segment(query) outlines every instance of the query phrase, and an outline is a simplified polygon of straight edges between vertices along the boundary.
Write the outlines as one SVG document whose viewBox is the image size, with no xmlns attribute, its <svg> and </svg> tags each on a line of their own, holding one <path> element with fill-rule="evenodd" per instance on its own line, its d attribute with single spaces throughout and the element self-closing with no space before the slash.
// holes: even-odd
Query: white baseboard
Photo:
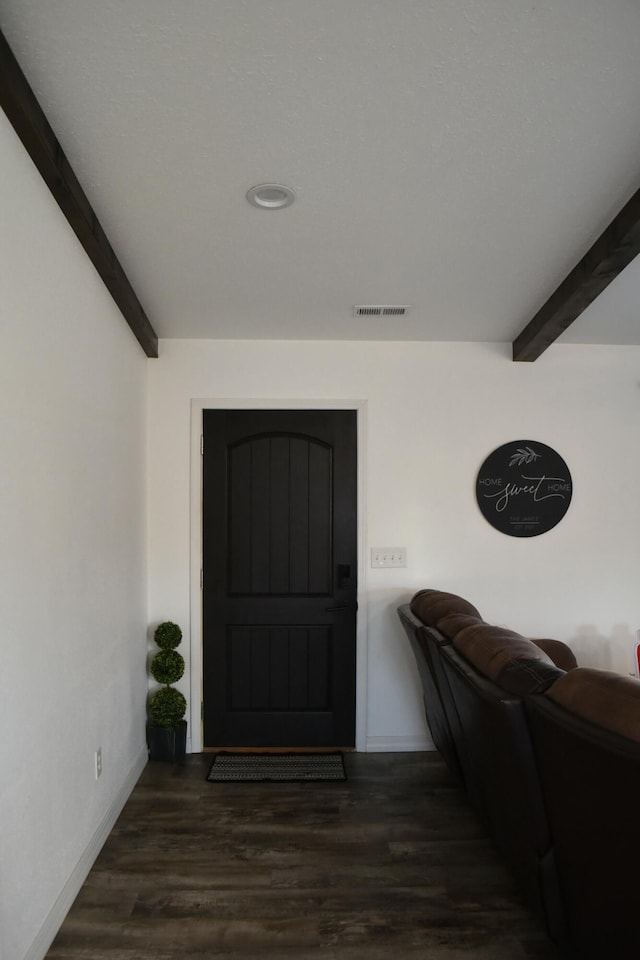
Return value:
<svg viewBox="0 0 640 960">
<path fill-rule="evenodd" d="M 26 954 L 23 960 L 43 960 L 105 842 L 133 789 L 148 761 L 148 751 L 146 745 L 134 762 L 123 785 L 111 804 L 48 915 Z"/>
<path fill-rule="evenodd" d="M 424 751 L 432 751 L 435 749 L 433 743 L 426 736 L 420 735 L 412 735 L 414 736 L 396 737 L 367 737 L 366 744 L 366 752 L 401 752 Z"/>
</svg>

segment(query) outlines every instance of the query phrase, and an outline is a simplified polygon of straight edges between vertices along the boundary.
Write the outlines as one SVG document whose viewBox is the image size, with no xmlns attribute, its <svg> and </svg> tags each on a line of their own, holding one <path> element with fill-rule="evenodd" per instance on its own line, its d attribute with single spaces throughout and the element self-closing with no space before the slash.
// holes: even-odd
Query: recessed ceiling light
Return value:
<svg viewBox="0 0 640 960">
<path fill-rule="evenodd" d="M 246 194 L 248 201 L 254 206 L 265 209 L 280 209 L 291 205 L 295 199 L 295 193 L 292 188 L 279 184 L 267 183 L 269 184 L 260 184 L 253 187 Z"/>
</svg>

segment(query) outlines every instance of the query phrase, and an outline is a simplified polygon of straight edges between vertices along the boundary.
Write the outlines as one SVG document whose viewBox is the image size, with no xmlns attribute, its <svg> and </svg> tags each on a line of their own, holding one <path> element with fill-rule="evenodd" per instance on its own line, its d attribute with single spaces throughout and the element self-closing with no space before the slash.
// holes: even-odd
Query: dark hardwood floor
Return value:
<svg viewBox="0 0 640 960">
<path fill-rule="evenodd" d="M 182 767 L 153 763 L 146 768 L 48 954 L 48 960 L 174 960 L 181 958 L 317 960 L 412 960 L 559 960 L 560 956 L 519 901 L 513 885 L 439 756 L 435 753 L 348 754 L 346 784 L 211 784 L 205 780 L 212 756 L 194 754 Z"/>
</svg>

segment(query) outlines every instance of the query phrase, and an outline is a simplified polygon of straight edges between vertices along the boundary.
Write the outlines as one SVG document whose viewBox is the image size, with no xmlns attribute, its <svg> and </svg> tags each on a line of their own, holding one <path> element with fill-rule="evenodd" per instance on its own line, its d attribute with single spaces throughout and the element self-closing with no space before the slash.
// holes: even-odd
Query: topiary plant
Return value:
<svg viewBox="0 0 640 960">
<path fill-rule="evenodd" d="M 176 624 L 170 621 L 166 621 L 158 625 L 154 634 L 154 640 L 159 647 L 164 650 L 174 649 L 180 644 L 182 637 L 182 632 L 180 627 Z"/>
<path fill-rule="evenodd" d="M 152 675 L 157 682 L 166 685 L 177 682 L 184 675 L 185 663 L 183 658 L 176 650 L 161 650 L 154 657 L 151 663 L 151 671 Z"/>
<path fill-rule="evenodd" d="M 177 624 L 167 621 L 158 625 L 154 633 L 154 640 L 160 648 L 151 661 L 150 669 L 153 677 L 158 683 L 162 684 L 161 688 L 152 694 L 148 704 L 149 722 L 147 733 L 151 759 L 171 759 L 175 761 L 184 759 L 186 724 L 183 719 L 186 712 L 187 704 L 184 694 L 170 685 L 178 681 L 184 674 L 185 664 L 183 657 L 174 649 L 181 643 L 182 631 Z"/>
<path fill-rule="evenodd" d="M 173 687 L 165 686 L 152 695 L 149 704 L 149 713 L 151 721 L 158 726 L 165 727 L 171 727 L 176 725 L 183 719 L 187 705 L 186 700 L 182 693 Z"/>
</svg>

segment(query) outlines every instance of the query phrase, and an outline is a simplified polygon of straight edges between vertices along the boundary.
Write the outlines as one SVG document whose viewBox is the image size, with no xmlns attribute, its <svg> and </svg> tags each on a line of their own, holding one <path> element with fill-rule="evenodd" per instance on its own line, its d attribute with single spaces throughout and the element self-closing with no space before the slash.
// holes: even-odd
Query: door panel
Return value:
<svg viewBox="0 0 640 960">
<path fill-rule="evenodd" d="M 297 628 L 236 626 L 227 628 L 229 684 L 229 707 L 233 710 L 329 710 L 331 705 L 330 684 L 330 652 L 331 632 L 327 627 Z"/>
<path fill-rule="evenodd" d="M 356 411 L 288 411 L 204 410 L 203 587 L 204 732 L 206 746 L 349 746 L 355 743 L 356 512 Z"/>
<path fill-rule="evenodd" d="M 228 561 L 229 565 L 229 594 L 236 596 L 330 594 L 331 498 L 332 463 L 331 449 L 300 437 L 276 436 L 247 439 L 229 449 L 229 481 L 226 494 L 229 525 Z"/>
</svg>

